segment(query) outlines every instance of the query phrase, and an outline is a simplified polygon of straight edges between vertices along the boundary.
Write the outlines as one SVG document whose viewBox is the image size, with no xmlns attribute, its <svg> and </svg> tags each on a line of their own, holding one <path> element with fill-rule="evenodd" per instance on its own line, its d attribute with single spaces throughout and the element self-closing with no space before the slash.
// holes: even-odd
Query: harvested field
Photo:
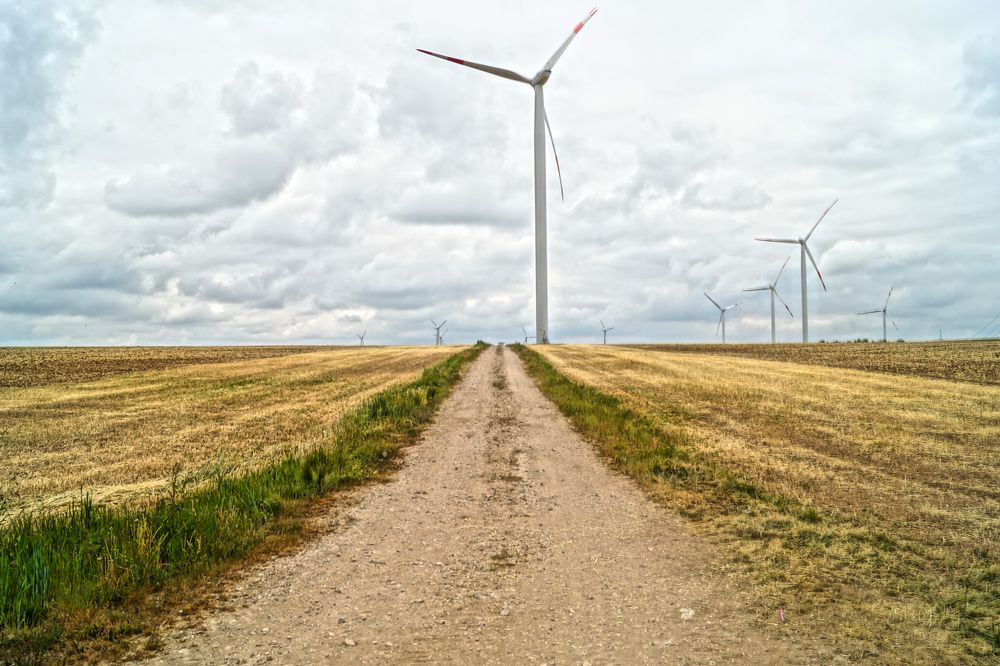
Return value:
<svg viewBox="0 0 1000 666">
<path fill-rule="evenodd" d="M 302 346 L 236 346 L 228 347 L 0 347 L 0 388 L 45 386 L 50 384 L 75 382 L 102 379 L 129 373 L 154 371 L 199 364 L 245 361 L 321 351 L 334 348 Z"/>
<path fill-rule="evenodd" d="M 878 372 L 955 380 L 985 384 L 1000 385 L 1000 340 L 901 343 L 836 343 L 814 344 L 737 344 L 733 345 L 703 344 L 635 345 L 630 347 L 651 351 L 678 352 L 701 354 L 711 354 L 835 367 Z"/>
<path fill-rule="evenodd" d="M 647 473 L 648 485 L 668 502 L 733 542 L 735 558 L 757 582 L 763 596 L 809 625 L 809 617 L 820 618 L 810 630 L 835 621 L 844 635 L 867 644 L 885 635 L 884 647 L 896 654 L 924 655 L 924 660 L 966 661 L 1000 653 L 1000 386 L 738 357 L 733 353 L 675 353 L 661 348 L 554 346 L 534 348 L 567 376 L 615 396 L 690 447 L 693 457 L 733 471 L 741 481 L 730 483 L 736 507 L 714 505 L 684 482 Z M 948 373 L 923 357 L 911 365 L 927 376 Z M 773 508 L 753 502 L 767 492 Z M 790 516 L 782 497 L 799 507 Z M 802 351 L 806 357 L 826 347 L 814 346 Z M 829 347 L 844 355 L 844 344 Z"/>
<path fill-rule="evenodd" d="M 0 510 L 60 506 L 80 497 L 81 488 L 103 503 L 154 496 L 174 481 L 192 482 L 210 475 L 216 470 L 242 470 L 273 460 L 288 449 L 306 449 L 316 445 L 339 415 L 389 385 L 413 379 L 425 367 L 454 353 L 459 348 L 442 346 L 414 348 L 332 348 L 321 351 L 299 348 L 250 348 L 244 355 L 235 348 L 156 350 L 130 366 L 121 360 L 129 356 L 120 349 L 107 349 L 111 369 L 176 362 L 183 367 L 126 374 L 113 370 L 110 377 L 89 381 L 0 390 L 0 457 L 5 463 L 0 473 Z M 79 364 L 66 351 L 56 350 L 66 377 L 80 367 L 99 368 L 100 350 L 81 348 Z M 31 379 L 14 377 L 12 382 L 29 383 Z M 29 350 L 44 357 L 49 350 Z"/>
</svg>

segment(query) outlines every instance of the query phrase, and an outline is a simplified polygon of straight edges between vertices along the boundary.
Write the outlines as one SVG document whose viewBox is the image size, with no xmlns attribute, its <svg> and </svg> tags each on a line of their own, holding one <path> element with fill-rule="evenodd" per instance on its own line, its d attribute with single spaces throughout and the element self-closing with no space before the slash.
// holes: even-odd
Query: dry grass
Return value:
<svg viewBox="0 0 1000 666">
<path fill-rule="evenodd" d="M 900 343 L 851 343 L 801 344 L 742 344 L 730 345 L 708 344 L 641 345 L 634 347 L 648 350 L 722 355 L 819 365 L 860 370 L 955 380 L 996 385 L 1000 385 L 1000 340 Z"/>
<path fill-rule="evenodd" d="M 193 478 L 208 475 L 220 465 L 231 470 L 252 468 L 274 460 L 289 449 L 304 450 L 315 447 L 340 415 L 387 386 L 415 378 L 423 368 L 456 352 L 455 346 L 430 348 L 332 348 L 321 351 L 298 348 L 234 348 L 143 349 L 140 360 L 132 363 L 129 350 L 107 349 L 108 366 L 101 379 L 71 383 L 50 383 L 68 376 L 90 376 L 99 371 L 101 350 L 91 349 L 67 350 L 18 350 L 22 359 L 37 354 L 35 362 L 4 363 L 7 373 L 13 367 L 30 368 L 40 361 L 54 361 L 64 369 L 52 374 L 47 385 L 0 390 L 0 510 L 60 506 L 79 497 L 81 487 L 99 502 L 116 502 L 154 496 L 169 485 L 177 467 Z M 122 368 L 173 366 L 182 366 L 122 375 Z M 23 384 L 38 380 L 8 376 L 7 381 Z"/>
<path fill-rule="evenodd" d="M 755 579 L 764 598 L 798 618 L 811 633 L 834 621 L 841 636 L 856 646 L 880 645 L 888 661 L 963 661 L 1000 656 L 1000 386 L 735 357 L 728 355 L 598 346 L 558 347 L 536 347 L 557 369 L 576 380 L 605 391 L 691 444 L 699 457 L 732 471 L 749 485 L 807 508 L 796 517 L 758 506 L 726 511 L 682 487 L 653 488 L 668 502 L 730 539 L 741 566 Z M 944 374 L 957 363 L 935 369 L 927 356 L 916 345 L 899 347 L 897 367 L 921 367 L 921 374 Z M 901 356 L 907 347 L 918 350 L 912 363 Z M 846 345 L 832 347 L 848 355 Z M 808 357 L 816 347 L 802 351 Z"/>
<path fill-rule="evenodd" d="M 160 370 L 198 364 L 244 361 L 320 351 L 333 348 L 301 346 L 240 346 L 230 347 L 0 347 L 0 388 L 41 386 L 58 383 L 67 383 L 101 379 L 124 374 Z"/>
</svg>

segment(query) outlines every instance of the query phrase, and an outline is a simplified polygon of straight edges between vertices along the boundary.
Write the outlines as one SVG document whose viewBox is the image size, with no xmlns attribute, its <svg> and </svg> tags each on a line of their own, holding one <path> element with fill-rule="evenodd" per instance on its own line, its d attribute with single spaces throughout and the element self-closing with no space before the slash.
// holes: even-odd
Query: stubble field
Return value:
<svg viewBox="0 0 1000 666">
<path fill-rule="evenodd" d="M 288 450 L 306 451 L 317 445 L 336 418 L 387 386 L 414 379 L 424 368 L 453 354 L 457 347 L 408 348 L 315 348 L 303 347 L 0 349 L 0 500 L 0 514 L 62 506 L 80 498 L 81 490 L 100 502 L 129 501 L 156 496 L 179 478 L 189 483 L 214 474 L 249 469 L 274 460 Z"/>
<path fill-rule="evenodd" d="M 813 632 L 833 621 L 837 632 L 864 645 L 881 644 L 892 653 L 960 661 L 1000 655 L 1000 396 L 996 342 L 946 345 L 864 345 L 866 356 L 855 360 L 853 345 L 779 346 L 771 350 L 763 346 L 565 346 L 535 347 L 560 373 L 618 398 L 629 409 L 650 419 L 691 457 L 674 470 L 645 470 L 637 476 L 666 501 L 731 543 L 734 562 L 754 579 L 764 598 Z M 704 465 L 725 470 L 727 498 L 722 502 L 691 481 Z M 885 372 L 858 371 L 852 365 L 885 367 Z M 629 459 L 626 443 L 619 458 Z"/>
</svg>

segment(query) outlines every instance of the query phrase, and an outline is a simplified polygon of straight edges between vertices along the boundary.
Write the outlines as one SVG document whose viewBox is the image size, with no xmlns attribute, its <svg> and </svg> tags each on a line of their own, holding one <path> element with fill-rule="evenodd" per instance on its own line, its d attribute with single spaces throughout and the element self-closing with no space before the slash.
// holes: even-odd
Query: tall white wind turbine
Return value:
<svg viewBox="0 0 1000 666">
<path fill-rule="evenodd" d="M 726 338 L 725 318 L 726 312 L 740 305 L 740 303 L 736 303 L 726 307 L 723 307 L 708 295 L 707 293 L 703 292 L 707 299 L 709 300 L 719 309 L 720 313 L 719 322 L 716 333 L 717 335 L 721 326 L 722 338 L 722 343 L 725 344 Z"/>
<path fill-rule="evenodd" d="M 777 291 L 776 286 L 782 274 L 785 267 L 790 259 L 789 256 L 782 266 L 774 282 L 762 287 L 744 289 L 743 292 L 770 291 L 771 336 L 773 345 L 776 341 L 775 312 L 775 297 L 777 296 L 788 312 L 790 316 L 794 318 L 793 314 L 789 307 Z"/>
<path fill-rule="evenodd" d="M 564 198 L 561 172 L 554 142 L 544 106 L 543 88 L 550 78 L 553 68 L 570 43 L 597 11 L 596 7 L 573 28 L 572 32 L 533 78 L 529 78 L 510 70 L 472 62 L 420 49 L 416 49 L 422 53 L 508 79 L 533 86 L 534 94 L 534 166 L 536 297 L 536 342 L 549 343 L 547 285 L 547 235 L 545 173 L 545 134 L 548 130 L 559 178 L 561 194 Z"/>
<path fill-rule="evenodd" d="M 359 340 L 360 346 L 364 348 L 364 340 L 367 333 L 367 331 L 364 331 L 363 334 L 357 335 L 356 333 L 356 336 Z"/>
<path fill-rule="evenodd" d="M 534 339 L 537 337 L 533 336 L 529 336 L 526 331 L 524 326 L 522 326 L 522 331 L 524 335 L 524 345 L 527 345 L 528 343 L 529 338 Z"/>
<path fill-rule="evenodd" d="M 602 323 L 601 324 L 603 336 L 603 344 L 606 345 L 607 335 L 608 332 L 614 329 L 614 327 L 607 327 L 602 320 L 598 320 Z"/>
<path fill-rule="evenodd" d="M 893 291 L 893 287 L 891 286 L 885 302 L 883 308 L 879 309 L 875 309 L 858 313 L 860 315 L 864 315 L 880 313 L 882 314 L 883 324 L 883 342 L 887 342 L 887 308 L 889 300 Z M 894 321 L 889 320 L 897 331 L 899 330 Z"/>
<path fill-rule="evenodd" d="M 440 345 L 442 341 L 441 328 L 448 322 L 445 319 L 441 324 L 437 324 L 434 320 L 430 320 L 435 330 L 435 345 Z"/>
<path fill-rule="evenodd" d="M 814 258 L 808 247 L 807 242 L 819 224 L 833 206 L 837 203 L 838 199 L 827 207 L 809 232 L 804 238 L 792 239 L 760 238 L 754 238 L 758 241 L 781 243 L 796 244 L 800 245 L 800 273 L 802 308 L 802 320 L 803 342 L 808 342 L 808 314 L 806 257 L 808 257 L 815 269 L 825 292 L 826 288 L 825 283 Z"/>
</svg>

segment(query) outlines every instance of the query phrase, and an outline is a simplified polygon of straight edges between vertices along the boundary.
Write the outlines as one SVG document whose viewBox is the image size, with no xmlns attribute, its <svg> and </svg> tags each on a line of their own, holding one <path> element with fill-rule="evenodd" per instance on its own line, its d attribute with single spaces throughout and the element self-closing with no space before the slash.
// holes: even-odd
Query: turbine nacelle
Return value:
<svg viewBox="0 0 1000 666">
<path fill-rule="evenodd" d="M 551 76 L 552 72 L 551 70 L 542 70 L 536 74 L 534 78 L 530 81 L 530 85 L 534 86 L 542 86 L 548 81 Z"/>
</svg>

